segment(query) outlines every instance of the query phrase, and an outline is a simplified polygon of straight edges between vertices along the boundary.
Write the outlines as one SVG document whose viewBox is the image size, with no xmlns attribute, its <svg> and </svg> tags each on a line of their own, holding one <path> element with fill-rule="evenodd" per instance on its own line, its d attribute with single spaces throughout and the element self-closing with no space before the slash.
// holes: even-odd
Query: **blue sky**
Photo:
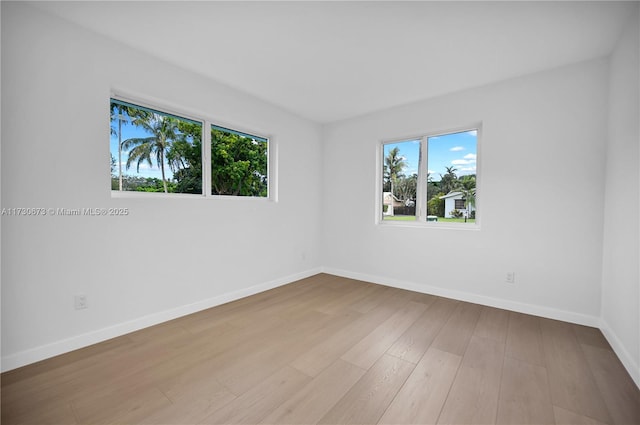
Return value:
<svg viewBox="0 0 640 425">
<path fill-rule="evenodd" d="M 445 174 L 445 167 L 452 166 L 457 169 L 456 175 L 461 176 L 471 174 L 476 174 L 477 146 L 477 130 L 471 130 L 462 132 L 430 137 L 428 139 L 428 170 L 434 181 L 440 181 L 440 174 Z M 415 139 L 399 142 L 384 144 L 384 156 L 386 157 L 391 149 L 398 147 L 400 151 L 400 155 L 405 158 L 407 165 L 404 171 L 405 176 L 418 173 L 419 161 L 420 139 Z"/>
</svg>

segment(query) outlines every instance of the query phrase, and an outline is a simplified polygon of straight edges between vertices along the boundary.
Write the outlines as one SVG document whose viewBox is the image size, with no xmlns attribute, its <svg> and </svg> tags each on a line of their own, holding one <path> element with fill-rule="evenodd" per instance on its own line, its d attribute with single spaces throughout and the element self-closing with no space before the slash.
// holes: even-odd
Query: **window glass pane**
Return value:
<svg viewBox="0 0 640 425">
<path fill-rule="evenodd" d="M 420 153 L 420 139 L 383 144 L 383 220 L 410 221 L 416 219 L 416 200 Z"/>
<path fill-rule="evenodd" d="M 264 197 L 268 197 L 268 140 L 264 138 L 217 126 L 211 125 L 211 191 L 213 195 L 222 195 Z"/>
<path fill-rule="evenodd" d="M 433 136 L 427 139 L 428 158 L 427 195 L 427 221 L 461 222 L 474 223 L 476 215 L 476 174 L 477 152 L 477 129 L 462 132 Z"/>
<path fill-rule="evenodd" d="M 111 189 L 118 191 L 129 191 L 202 194 L 202 123 L 192 120 L 111 98 L 111 135 L 110 139 L 111 167 Z"/>
</svg>

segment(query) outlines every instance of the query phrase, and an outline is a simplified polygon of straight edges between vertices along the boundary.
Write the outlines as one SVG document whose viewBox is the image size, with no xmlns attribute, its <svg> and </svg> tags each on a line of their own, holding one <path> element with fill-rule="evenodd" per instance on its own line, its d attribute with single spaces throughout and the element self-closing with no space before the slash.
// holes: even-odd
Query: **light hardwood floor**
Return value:
<svg viewBox="0 0 640 425">
<path fill-rule="evenodd" d="M 339 424 L 640 424 L 640 393 L 598 329 L 596 329 L 323 274 L 2 374 L 2 424 Z"/>
</svg>

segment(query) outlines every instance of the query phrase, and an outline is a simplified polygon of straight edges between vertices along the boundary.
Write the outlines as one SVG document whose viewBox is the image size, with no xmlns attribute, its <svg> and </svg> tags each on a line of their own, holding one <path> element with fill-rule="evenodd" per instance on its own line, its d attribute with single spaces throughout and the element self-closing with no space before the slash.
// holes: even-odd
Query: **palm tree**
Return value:
<svg viewBox="0 0 640 425">
<path fill-rule="evenodd" d="M 153 165 L 152 156 L 161 169 L 164 192 L 168 193 L 167 183 L 165 173 L 165 159 L 167 151 L 177 136 L 177 120 L 173 118 L 154 113 L 146 116 L 137 117 L 133 120 L 133 124 L 143 128 L 150 136 L 142 138 L 131 138 L 122 142 L 122 148 L 129 151 L 126 166 L 127 170 L 133 162 L 136 162 L 138 172 L 141 163 L 147 162 L 149 166 Z"/>
<path fill-rule="evenodd" d="M 458 170 L 452 166 L 445 166 L 446 172 L 444 175 L 440 174 L 441 178 L 440 185 L 441 190 L 446 194 L 447 194 L 456 189 L 458 177 L 455 173 Z"/>
<path fill-rule="evenodd" d="M 395 147 L 390 150 L 384 161 L 385 175 L 384 177 L 388 179 L 390 183 L 390 193 L 391 197 L 388 214 L 393 216 L 394 184 L 398 177 L 402 175 L 402 172 L 407 165 L 405 157 L 400 156 L 400 151 L 398 147 Z"/>
<path fill-rule="evenodd" d="M 476 200 L 476 191 L 475 187 L 470 189 L 464 188 L 457 189 L 461 192 L 463 198 L 465 207 L 467 211 L 465 218 L 466 223 L 467 218 L 471 218 L 471 212 L 473 207 L 475 210 Z"/>
<path fill-rule="evenodd" d="M 118 170 L 119 190 L 122 191 L 123 187 L 122 158 L 122 142 L 121 138 L 122 134 L 122 123 L 128 121 L 127 117 L 123 114 L 127 108 L 122 105 L 113 102 L 112 101 L 110 105 L 111 113 L 111 120 L 117 119 L 118 125 L 117 136 L 118 134 Z M 116 135 L 116 130 L 111 126 L 110 131 L 112 135 Z"/>
<path fill-rule="evenodd" d="M 448 175 L 450 175 L 454 177 L 455 178 L 457 177 L 455 173 L 458 170 L 452 166 L 445 166 L 447 176 Z"/>
<path fill-rule="evenodd" d="M 117 131 L 112 125 L 110 131 L 111 135 L 118 135 L 118 170 L 119 190 L 123 191 L 122 155 L 123 144 L 122 137 L 122 124 L 132 123 L 135 125 L 139 125 L 143 120 L 147 120 L 151 117 L 152 113 L 146 110 L 140 109 L 133 106 L 128 106 L 118 101 L 112 100 L 110 104 L 111 122 L 117 119 L 118 125 Z"/>
<path fill-rule="evenodd" d="M 458 180 L 458 184 L 460 188 L 469 190 L 471 189 L 475 189 L 476 185 L 476 179 L 475 175 L 467 175 L 460 177 Z"/>
</svg>

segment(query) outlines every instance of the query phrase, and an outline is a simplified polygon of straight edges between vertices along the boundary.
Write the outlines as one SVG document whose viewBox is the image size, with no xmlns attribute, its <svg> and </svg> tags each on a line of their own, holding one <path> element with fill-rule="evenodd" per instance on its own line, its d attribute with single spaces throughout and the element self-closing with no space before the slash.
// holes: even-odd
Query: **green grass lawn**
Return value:
<svg viewBox="0 0 640 425">
<path fill-rule="evenodd" d="M 406 215 L 396 215 L 394 216 L 384 216 L 383 219 L 385 221 L 415 221 L 417 217 Z M 438 224 L 443 222 L 447 223 L 452 222 L 464 223 L 464 218 L 446 218 L 438 217 Z M 475 219 L 468 219 L 466 223 L 475 223 Z"/>
</svg>

